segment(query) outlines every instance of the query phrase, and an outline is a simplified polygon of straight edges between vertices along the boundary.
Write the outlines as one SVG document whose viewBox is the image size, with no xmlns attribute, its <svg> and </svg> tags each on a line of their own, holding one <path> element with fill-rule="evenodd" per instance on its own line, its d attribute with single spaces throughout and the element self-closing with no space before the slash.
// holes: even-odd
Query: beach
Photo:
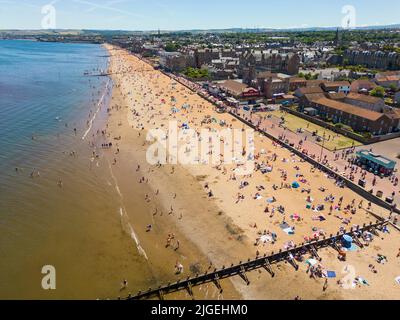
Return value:
<svg viewBox="0 0 400 320">
<path fill-rule="evenodd" d="M 366 201 L 349 189 L 340 187 L 326 175 L 265 137 L 254 133 L 255 162 L 269 168 L 265 174 L 258 170 L 245 175 L 237 175 L 238 164 L 215 165 L 193 164 L 149 164 L 145 157 L 151 142 L 145 140 L 150 129 L 166 129 L 173 123 L 196 130 L 205 129 L 210 131 L 225 128 L 245 130 L 244 125 L 228 114 L 217 114 L 214 106 L 195 93 L 126 51 L 106 45 L 111 57 L 109 69 L 114 86 L 106 126 L 92 137 L 105 148 L 104 152 L 121 204 L 120 212 L 125 230 L 131 237 L 144 263 L 148 264 L 154 276 L 153 287 L 208 270 L 289 248 L 295 244 L 337 233 L 341 229 L 347 229 L 376 221 L 376 215 L 387 219 L 389 212 Z M 368 269 L 377 254 L 385 254 L 389 262 L 384 266 L 386 279 L 357 290 L 342 290 L 336 280 L 323 292 L 324 279 L 310 280 L 304 263 L 297 272 L 288 264 L 282 263 L 272 267 L 278 270 L 274 280 L 264 271 L 249 273 L 250 287 L 239 277 L 223 281 L 224 293 L 220 295 L 214 286 L 205 286 L 194 289 L 198 299 L 292 299 L 297 296 L 306 299 L 368 299 L 400 297 L 394 278 L 398 263 L 394 229 L 391 234 L 379 236 L 387 239 L 350 255 L 348 262 L 369 278 Z M 339 279 L 346 265 L 337 262 L 335 249 L 329 248 L 320 253 L 327 268 L 335 269 Z M 183 266 L 180 274 L 175 273 L 175 266 Z M 249 157 L 249 149 L 243 154 Z M 384 282 L 384 290 L 380 290 Z"/>
</svg>

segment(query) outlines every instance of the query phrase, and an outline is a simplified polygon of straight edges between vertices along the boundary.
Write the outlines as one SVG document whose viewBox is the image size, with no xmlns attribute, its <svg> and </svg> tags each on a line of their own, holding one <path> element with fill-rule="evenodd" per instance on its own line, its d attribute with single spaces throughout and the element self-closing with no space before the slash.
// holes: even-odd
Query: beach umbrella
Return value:
<svg viewBox="0 0 400 320">
<path fill-rule="evenodd" d="M 292 184 L 292 188 L 297 189 L 301 186 L 300 185 L 298 182 L 293 182 Z"/>
<path fill-rule="evenodd" d="M 353 238 L 347 235 L 344 235 L 343 238 L 342 242 L 344 247 L 348 249 L 352 248 Z"/>
</svg>

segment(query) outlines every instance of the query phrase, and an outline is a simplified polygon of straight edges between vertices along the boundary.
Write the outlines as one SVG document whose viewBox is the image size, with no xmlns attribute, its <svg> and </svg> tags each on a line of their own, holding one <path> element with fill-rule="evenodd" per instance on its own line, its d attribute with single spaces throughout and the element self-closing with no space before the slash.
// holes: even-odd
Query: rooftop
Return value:
<svg viewBox="0 0 400 320">
<path fill-rule="evenodd" d="M 367 95 L 355 93 L 351 93 L 346 97 L 349 99 L 357 100 L 368 103 L 373 104 L 377 104 L 385 102 L 380 98 Z"/>
<path fill-rule="evenodd" d="M 347 81 L 335 81 L 329 82 L 331 81 L 327 81 L 323 83 L 324 86 L 328 88 L 337 87 L 350 86 L 350 83 Z"/>
<path fill-rule="evenodd" d="M 380 155 L 375 154 L 366 150 L 361 150 L 356 153 L 358 157 L 360 157 L 368 160 L 378 164 L 385 167 L 386 168 L 390 169 L 394 169 L 396 167 L 397 163 L 394 161 L 390 159 Z"/>
<path fill-rule="evenodd" d="M 232 80 L 228 80 L 219 84 L 218 86 L 223 89 L 235 93 L 233 94 L 239 95 L 243 93 L 248 87 L 247 85 L 237 81 Z"/>
<path fill-rule="evenodd" d="M 314 102 L 320 105 L 326 106 L 330 108 L 345 112 L 346 113 L 350 114 L 373 121 L 376 121 L 381 118 L 384 114 L 358 107 L 345 103 L 333 100 L 326 98 L 321 98 L 314 101 Z"/>
</svg>

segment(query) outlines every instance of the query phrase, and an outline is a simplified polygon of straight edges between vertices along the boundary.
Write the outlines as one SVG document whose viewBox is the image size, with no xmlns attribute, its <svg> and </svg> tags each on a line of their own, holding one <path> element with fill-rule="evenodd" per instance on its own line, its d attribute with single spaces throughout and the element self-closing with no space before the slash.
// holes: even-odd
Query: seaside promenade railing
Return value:
<svg viewBox="0 0 400 320">
<path fill-rule="evenodd" d="M 163 300 L 166 295 L 186 290 L 194 300 L 193 287 L 213 283 L 222 294 L 223 290 L 220 281 L 229 278 L 236 276 L 240 276 L 244 280 L 247 285 L 251 285 L 246 273 L 263 268 L 274 278 L 275 274 L 271 265 L 284 261 L 286 261 L 292 265 L 296 271 L 300 269 L 295 257 L 299 255 L 303 256 L 307 252 L 317 260 L 322 261 L 317 250 L 331 246 L 338 251 L 340 250 L 338 243 L 341 242 L 345 235 L 351 236 L 357 245 L 362 248 L 363 245 L 358 238 L 366 231 L 378 235 L 377 231 L 381 231 L 383 227 L 389 224 L 389 220 L 382 220 L 375 223 L 365 224 L 361 227 L 353 228 L 348 231 L 345 230 L 341 233 L 333 234 L 320 240 L 303 243 L 285 251 L 281 250 L 276 253 L 272 252 L 269 256 L 265 255 L 254 259 L 250 259 L 246 262 L 241 261 L 228 267 L 223 266 L 221 269 L 215 269 L 211 272 L 205 272 L 204 274 L 191 277 L 161 286 L 155 289 L 150 288 L 146 291 L 140 291 L 135 295 L 130 295 L 123 300 L 144 300 L 156 298 Z"/>
</svg>

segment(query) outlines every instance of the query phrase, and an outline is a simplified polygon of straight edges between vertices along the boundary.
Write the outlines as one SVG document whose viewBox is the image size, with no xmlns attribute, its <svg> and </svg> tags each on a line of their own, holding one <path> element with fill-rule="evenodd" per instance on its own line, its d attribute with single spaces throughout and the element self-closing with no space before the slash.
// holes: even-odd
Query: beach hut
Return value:
<svg viewBox="0 0 400 320">
<path fill-rule="evenodd" d="M 356 163 L 360 166 L 376 174 L 386 176 L 390 176 L 395 170 L 397 164 L 396 161 L 390 159 L 381 155 L 370 152 L 366 150 L 361 150 L 356 153 Z"/>
</svg>

